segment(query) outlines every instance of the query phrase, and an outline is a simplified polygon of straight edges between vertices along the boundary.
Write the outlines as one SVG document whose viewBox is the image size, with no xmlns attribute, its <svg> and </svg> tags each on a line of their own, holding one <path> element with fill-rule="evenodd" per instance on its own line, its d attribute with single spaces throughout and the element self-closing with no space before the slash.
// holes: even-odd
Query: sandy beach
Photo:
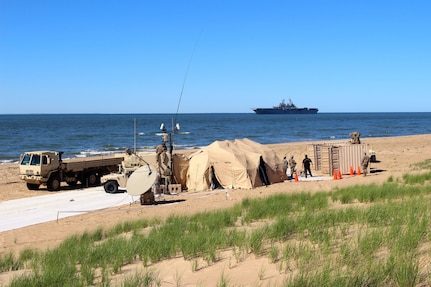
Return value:
<svg viewBox="0 0 431 287">
<path fill-rule="evenodd" d="M 165 200 L 185 200 L 177 204 L 142 206 L 138 203 L 125 205 L 104 210 L 66 218 L 58 221 L 54 221 L 0 233 L 0 254 L 12 251 L 17 253 L 25 248 L 33 248 L 44 249 L 54 247 L 71 235 L 93 230 L 99 227 L 108 228 L 122 222 L 135 219 L 157 217 L 162 219 L 173 214 L 181 215 L 230 207 L 240 202 L 245 198 L 263 197 L 281 192 L 290 193 L 305 191 L 310 192 L 328 191 L 340 187 L 374 183 L 379 184 L 384 182 L 391 176 L 396 178 L 410 172 L 419 172 L 413 169 L 412 165 L 431 158 L 431 135 L 410 136 L 379 138 L 361 138 L 362 142 L 367 144 L 369 148 L 375 151 L 377 162 L 371 163 L 371 173 L 367 177 L 346 175 L 340 180 L 298 181 L 300 182 L 289 181 L 249 190 L 230 190 L 228 195 L 223 191 L 186 192 L 176 195 L 165 196 Z M 196 273 L 191 271 L 191 264 L 186 262 L 181 257 L 155 264 L 154 268 L 159 271 L 165 282 L 173 282 L 174 273 L 182 272 L 182 282 L 191 282 L 189 286 L 196 286 L 200 282 L 206 282 L 204 286 L 213 286 L 207 282 L 217 282 L 224 271 L 234 286 L 248 286 L 261 268 L 263 264 L 267 265 L 267 273 L 268 281 L 261 283 L 265 286 L 282 282 L 282 278 L 273 265 L 264 258 L 256 258 L 251 255 L 233 269 L 226 268 L 227 260 L 221 260 L 209 268 L 204 268 Z M 50 194 L 46 189 L 35 191 L 28 190 L 24 182 L 18 178 L 18 164 L 0 165 L 0 201 Z M 284 155 L 294 155 L 297 162 L 302 161 L 309 145 L 322 142 L 302 142 L 267 145 L 282 159 Z M 9 275 L 2 273 L 0 277 L 0 285 L 4 284 Z M 154 165 L 155 156 L 149 156 L 148 161 Z M 175 152 L 188 154 L 193 151 L 177 151 Z M 122 271 L 134 270 L 133 266 Z M 319 175 L 318 171 L 313 175 Z"/>
</svg>

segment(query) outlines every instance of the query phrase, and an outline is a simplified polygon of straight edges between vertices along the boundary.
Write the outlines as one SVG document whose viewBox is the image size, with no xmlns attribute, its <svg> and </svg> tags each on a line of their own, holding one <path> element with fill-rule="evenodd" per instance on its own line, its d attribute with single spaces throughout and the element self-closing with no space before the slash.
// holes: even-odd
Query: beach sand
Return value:
<svg viewBox="0 0 431 287">
<path fill-rule="evenodd" d="M 311 192 L 328 191 L 334 188 L 373 183 L 380 184 L 384 182 L 391 176 L 395 178 L 407 173 L 419 172 L 412 167 L 412 165 L 431 158 L 431 135 L 408 136 L 379 138 L 361 138 L 362 142 L 368 144 L 369 148 L 375 151 L 377 162 L 370 163 L 372 173 L 367 176 L 354 176 L 346 175 L 340 180 L 298 181 L 300 182 L 289 181 L 249 190 L 229 190 L 228 194 L 224 191 L 185 192 L 178 195 L 165 196 L 165 200 L 173 200 L 184 199 L 178 204 L 145 206 L 136 203 L 71 217 L 63 219 L 0 233 L 0 255 L 11 251 L 17 253 L 26 248 L 37 248 L 42 250 L 55 247 L 66 238 L 72 235 L 94 230 L 99 227 L 108 228 L 125 221 L 143 218 L 150 218 L 157 217 L 161 219 L 174 214 L 183 215 L 230 207 L 240 202 L 245 198 L 258 198 L 282 192 L 291 193 L 304 191 Z M 230 266 L 228 251 L 221 253 L 222 259 L 212 265 L 192 273 L 192 262 L 187 262 L 181 257 L 151 265 L 156 270 L 163 281 L 162 286 L 176 285 L 178 274 L 181 274 L 181 285 L 194 286 L 215 286 L 223 274 L 229 279 L 230 285 L 239 286 L 260 285 L 264 286 L 281 284 L 284 275 L 278 272 L 275 264 L 270 264 L 268 258 L 258 258 L 250 253 L 240 262 Z M 36 191 L 27 190 L 25 183 L 18 178 L 18 165 L 14 164 L 0 165 L 0 201 L 42 195 L 51 193 L 43 189 Z M 331 141 L 319 142 L 288 143 L 267 145 L 282 159 L 284 155 L 294 155 L 298 164 L 302 161 L 309 145 L 315 143 L 331 143 Z M 119 277 L 127 275 L 129 271 L 134 272 L 139 267 L 131 265 L 124 268 Z M 0 286 L 9 280 L 12 273 L 0 273 Z M 258 278 L 258 272 L 265 267 L 265 279 Z M 154 165 L 155 157 L 151 155 L 146 159 Z M 194 151 L 175 151 L 181 153 L 189 154 Z M 315 176 L 321 174 L 314 172 Z M 203 261 L 199 264 L 205 265 Z"/>
</svg>

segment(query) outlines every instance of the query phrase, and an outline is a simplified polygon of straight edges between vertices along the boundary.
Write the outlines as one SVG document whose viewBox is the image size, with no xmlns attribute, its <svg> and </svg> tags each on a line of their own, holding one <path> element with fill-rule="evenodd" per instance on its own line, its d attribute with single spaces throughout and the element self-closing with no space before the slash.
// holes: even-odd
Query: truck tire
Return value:
<svg viewBox="0 0 431 287">
<path fill-rule="evenodd" d="M 53 177 L 51 177 L 47 183 L 47 189 L 50 191 L 56 191 L 60 190 L 61 182 L 59 178 L 60 177 L 55 176 Z"/>
<path fill-rule="evenodd" d="M 27 183 L 27 188 L 30 190 L 38 190 L 40 186 L 39 184 L 35 184 Z"/>
<path fill-rule="evenodd" d="M 113 180 L 108 180 L 104 185 L 104 189 L 106 193 L 108 193 L 113 194 L 118 192 L 118 184 L 117 182 Z"/>
<path fill-rule="evenodd" d="M 87 187 L 93 187 L 98 185 L 100 181 L 100 179 L 95 173 L 91 173 L 87 175 L 86 180 Z"/>
</svg>

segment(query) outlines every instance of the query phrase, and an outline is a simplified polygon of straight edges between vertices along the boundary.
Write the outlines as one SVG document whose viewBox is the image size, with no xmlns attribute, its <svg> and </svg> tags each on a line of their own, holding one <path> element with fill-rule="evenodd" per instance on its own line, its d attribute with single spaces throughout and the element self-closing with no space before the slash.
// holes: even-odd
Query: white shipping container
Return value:
<svg viewBox="0 0 431 287">
<path fill-rule="evenodd" d="M 350 170 L 357 174 L 360 168 L 362 174 L 361 161 L 366 152 L 370 157 L 368 146 L 366 143 L 357 144 L 345 143 L 335 143 L 331 144 L 314 144 L 310 146 L 309 156 L 313 156 L 314 169 L 330 176 L 332 176 L 335 171 L 339 171 L 343 174 L 350 174 Z M 369 173 L 369 166 L 367 171 Z"/>
</svg>

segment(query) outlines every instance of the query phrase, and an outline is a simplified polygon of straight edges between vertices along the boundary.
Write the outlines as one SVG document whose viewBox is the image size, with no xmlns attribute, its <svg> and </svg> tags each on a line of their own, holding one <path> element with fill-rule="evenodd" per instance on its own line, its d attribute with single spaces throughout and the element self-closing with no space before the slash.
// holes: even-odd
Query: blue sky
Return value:
<svg viewBox="0 0 431 287">
<path fill-rule="evenodd" d="M 322 112 L 431 112 L 431 1 L 366 0 L 322 1 L 237 1 L 233 0 L 201 1 L 109 1 L 48 1 L 0 0 L 0 114 L 29 113 L 177 113 L 201 113 L 218 112 L 249 113 L 253 107 L 270 107 L 290 97 L 297 106 L 317 107 Z"/>
</svg>

